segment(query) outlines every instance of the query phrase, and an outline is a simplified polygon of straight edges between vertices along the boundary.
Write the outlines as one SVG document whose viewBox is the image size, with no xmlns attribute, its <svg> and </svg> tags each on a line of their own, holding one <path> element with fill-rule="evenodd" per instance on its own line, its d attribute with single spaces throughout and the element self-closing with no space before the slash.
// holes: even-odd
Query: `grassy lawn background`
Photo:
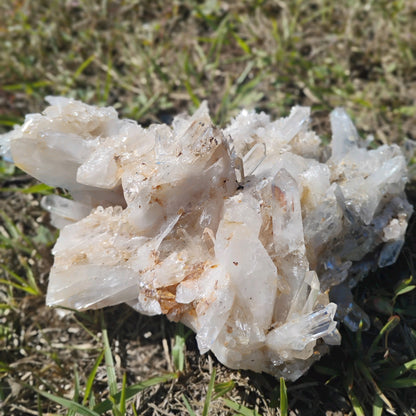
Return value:
<svg viewBox="0 0 416 416">
<path fill-rule="evenodd" d="M 28 113 L 42 111 L 46 94 L 70 96 L 97 105 L 113 105 L 123 116 L 147 125 L 153 122 L 169 122 L 174 114 L 194 111 L 202 100 L 207 99 L 214 121 L 223 126 L 243 107 L 266 111 L 274 116 L 287 115 L 293 104 L 312 106 L 312 125 L 325 140 L 330 138 L 328 114 L 336 105 L 345 107 L 362 135 L 373 134 L 377 144 L 398 142 L 409 155 L 416 136 L 416 5 L 413 0 L 391 1 L 297 1 L 152 1 L 15 0 L 0 2 L 0 130 L 7 131 Z M 0 415 L 68 414 L 77 414 L 104 414 L 107 408 L 114 415 L 218 414 L 269 415 L 285 414 L 285 390 L 283 384 L 269 376 L 229 370 L 218 363 L 213 355 L 199 356 L 193 335 L 160 317 L 147 318 L 124 306 L 93 312 L 60 314 L 43 306 L 48 272 L 52 262 L 50 251 L 57 235 L 39 205 L 40 194 L 52 191 L 36 183 L 6 162 L 0 161 Z M 342 328 L 343 342 L 298 381 L 287 385 L 288 408 L 295 414 L 307 415 L 382 414 L 383 409 L 391 414 L 416 414 L 416 289 L 410 277 L 415 272 L 416 240 L 412 221 L 403 253 L 396 265 L 373 274 L 355 290 L 356 299 L 372 319 L 372 328 L 366 333 L 352 334 Z M 415 203 L 415 159 L 409 161 L 413 177 L 408 189 L 409 200 Z"/>
</svg>

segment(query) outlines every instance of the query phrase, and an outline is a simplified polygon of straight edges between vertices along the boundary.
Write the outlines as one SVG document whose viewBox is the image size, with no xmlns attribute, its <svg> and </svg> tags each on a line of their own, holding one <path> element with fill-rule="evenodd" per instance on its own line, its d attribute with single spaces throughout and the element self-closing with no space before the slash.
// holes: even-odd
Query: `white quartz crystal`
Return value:
<svg viewBox="0 0 416 416">
<path fill-rule="evenodd" d="M 244 110 L 223 130 L 213 125 L 205 103 L 192 117 L 177 115 L 171 126 L 155 124 L 146 129 L 129 120 L 120 120 L 114 108 L 99 108 L 61 97 L 48 97 L 49 107 L 41 114 L 28 115 L 23 125 L 0 138 L 3 154 L 11 154 L 17 166 L 45 183 L 68 190 L 73 200 L 50 194 L 42 203 L 52 216 L 52 222 L 62 230 L 53 251 L 55 262 L 51 271 L 47 299 L 49 305 L 81 309 L 98 308 L 125 302 L 146 315 L 166 314 L 169 319 L 182 322 L 194 330 L 200 351 L 212 351 L 224 365 L 296 379 L 326 350 L 326 345 L 340 343 L 335 316 L 355 331 L 361 322 L 368 327 L 368 318 L 353 301 L 350 289 L 372 269 L 392 264 L 398 256 L 412 209 L 405 197 L 406 163 L 398 145 L 367 149 L 344 110 L 336 109 L 331 114 L 333 137 L 329 149 L 324 147 L 316 134 L 309 130 L 310 108 L 294 107 L 288 117 L 272 121 L 267 114 Z"/>
</svg>

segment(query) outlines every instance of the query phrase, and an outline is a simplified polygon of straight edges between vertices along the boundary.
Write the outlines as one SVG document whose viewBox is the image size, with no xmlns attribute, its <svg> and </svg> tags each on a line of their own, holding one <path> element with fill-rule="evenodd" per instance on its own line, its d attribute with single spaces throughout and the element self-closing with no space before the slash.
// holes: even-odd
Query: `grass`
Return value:
<svg viewBox="0 0 416 416">
<path fill-rule="evenodd" d="M 80 404 L 80 386 L 78 373 L 75 370 L 75 383 L 74 396 L 72 399 L 67 399 L 61 396 L 52 394 L 41 390 L 35 389 L 38 394 L 68 409 L 69 413 L 74 415 L 78 414 L 88 416 L 97 416 L 102 415 L 109 411 L 115 416 L 122 416 L 126 415 L 128 400 L 130 399 L 145 389 L 177 378 L 177 374 L 171 373 L 149 379 L 141 383 L 129 386 L 126 385 L 126 373 L 123 377 L 120 392 L 118 389 L 115 366 L 108 338 L 107 329 L 102 330 L 103 351 L 99 356 L 91 372 L 88 377 L 88 381 L 83 395 L 84 397 Z M 105 364 L 109 394 L 109 398 L 96 404 L 92 388 L 98 369 L 103 357 L 105 358 Z"/>
<path fill-rule="evenodd" d="M 145 125 L 157 121 L 169 122 L 175 113 L 193 110 L 206 98 L 215 122 L 223 125 L 243 107 L 266 111 L 274 116 L 287 114 L 292 104 L 311 105 L 314 128 L 327 140 L 329 129 L 327 114 L 335 106 L 345 106 L 362 135 L 374 134 L 376 144 L 397 142 L 405 148 L 416 135 L 416 68 L 415 3 L 410 0 L 369 1 L 293 0 L 285 2 L 259 0 L 238 2 L 182 0 L 173 2 L 125 0 L 99 1 L 86 0 L 12 1 L 0 3 L 0 130 L 7 131 L 28 113 L 40 111 L 44 106 L 43 96 L 50 94 L 71 96 L 93 104 L 112 105 L 125 117 L 138 120 Z M 414 396 L 416 347 L 415 270 L 416 244 L 413 219 L 402 255 L 396 265 L 373 274 L 355 289 L 355 297 L 372 320 L 371 330 L 354 334 L 343 328 L 343 342 L 297 382 L 288 384 L 264 375 L 229 370 L 218 363 L 212 355 L 199 356 L 194 337 L 183 328 L 159 318 L 142 317 L 124 306 L 82 313 L 70 311 L 60 314 L 43 306 L 48 272 L 52 262 L 50 250 L 56 236 L 39 204 L 40 195 L 56 191 L 35 182 L 8 162 L 0 161 L 0 415 L 91 414 L 192 414 L 287 415 L 292 411 L 302 415 L 333 414 L 415 414 L 416 405 Z M 413 179 L 408 188 L 409 200 L 416 202 L 415 158 L 410 165 Z"/>
</svg>

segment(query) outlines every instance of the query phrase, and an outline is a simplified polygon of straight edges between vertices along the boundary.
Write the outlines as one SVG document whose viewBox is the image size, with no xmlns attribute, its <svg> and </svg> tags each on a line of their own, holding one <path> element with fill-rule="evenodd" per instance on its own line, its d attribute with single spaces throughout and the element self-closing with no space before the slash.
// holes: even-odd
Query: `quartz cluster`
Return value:
<svg viewBox="0 0 416 416">
<path fill-rule="evenodd" d="M 309 129 L 310 108 L 295 106 L 288 117 L 273 121 L 265 113 L 243 110 L 224 130 L 214 126 L 205 103 L 192 116 L 182 115 L 175 117 L 171 126 L 157 123 L 145 129 L 132 120 L 121 120 L 113 108 L 100 108 L 62 97 L 47 97 L 50 106 L 41 114 L 27 114 L 24 124 L 0 138 L 2 153 L 11 155 L 16 165 L 42 182 L 68 190 L 73 199 L 50 195 L 44 198 L 43 205 L 51 214 L 53 224 L 62 230 L 53 251 L 55 260 L 50 276 L 47 298 L 48 305 L 79 309 L 98 308 L 125 302 L 145 315 L 165 314 L 169 319 L 182 322 L 196 332 L 196 338 L 201 353 L 211 350 L 221 362 L 230 367 L 264 372 L 294 380 L 301 376 L 329 345 L 340 343 L 336 319 L 355 329 L 362 323 L 368 326 L 368 318 L 353 301 L 350 289 L 372 269 L 392 264 L 398 256 L 412 209 L 405 197 L 406 161 L 397 145 L 368 149 L 368 140 L 362 140 L 344 110 L 336 109 L 331 113 L 332 139 L 330 146 L 323 146 L 318 136 Z"/>
</svg>

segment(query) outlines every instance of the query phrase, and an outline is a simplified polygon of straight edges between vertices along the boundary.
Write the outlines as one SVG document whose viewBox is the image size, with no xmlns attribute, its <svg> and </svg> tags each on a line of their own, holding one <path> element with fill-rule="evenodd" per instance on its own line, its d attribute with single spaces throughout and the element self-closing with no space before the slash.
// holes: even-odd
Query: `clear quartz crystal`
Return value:
<svg viewBox="0 0 416 416">
<path fill-rule="evenodd" d="M 407 177 L 405 160 L 398 146 L 385 146 L 372 150 L 366 148 L 368 142 L 360 139 L 352 122 L 344 110 L 336 108 L 331 115 L 333 137 L 329 152 L 309 128 L 310 108 L 294 107 L 288 117 L 272 121 L 267 114 L 244 110 L 223 130 L 213 126 L 205 102 L 193 116 L 178 115 L 171 125 L 153 125 L 146 129 L 131 120 L 120 120 L 114 108 L 99 108 L 62 97 L 48 97 L 49 107 L 41 114 L 28 115 L 23 125 L 0 137 L 0 153 L 13 159 L 17 166 L 47 184 L 68 189 L 72 199 L 51 195 L 42 200 L 42 206 L 51 213 L 53 224 L 62 230 L 53 251 L 55 261 L 50 276 L 47 298 L 48 305 L 80 309 L 99 308 L 124 302 L 146 315 L 165 314 L 169 319 L 182 322 L 194 330 L 201 354 L 210 350 L 228 367 L 262 371 L 294 380 L 303 374 L 327 347 L 341 342 L 335 317 L 354 330 L 370 325 L 368 317 L 353 301 L 351 288 L 374 268 L 390 265 L 397 259 L 412 210 L 403 193 Z"/>
</svg>

